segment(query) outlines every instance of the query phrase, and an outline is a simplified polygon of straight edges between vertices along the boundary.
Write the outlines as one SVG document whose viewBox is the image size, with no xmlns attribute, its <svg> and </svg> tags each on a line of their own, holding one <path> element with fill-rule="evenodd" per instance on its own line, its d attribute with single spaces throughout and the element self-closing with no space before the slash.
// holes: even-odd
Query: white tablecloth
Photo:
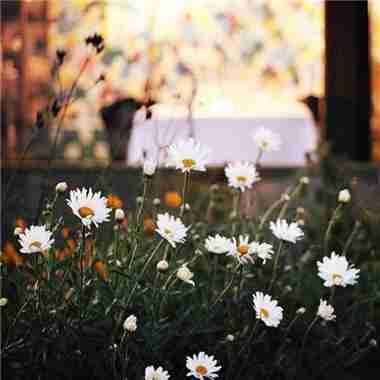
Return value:
<svg viewBox="0 0 380 380">
<path fill-rule="evenodd" d="M 210 162 L 211 166 L 223 165 L 227 162 L 241 160 L 254 161 L 257 156 L 258 151 L 252 140 L 251 135 L 255 128 L 262 126 L 280 134 L 283 143 L 279 151 L 265 154 L 260 162 L 265 166 L 300 166 L 305 164 L 305 153 L 314 149 L 317 141 L 317 135 L 311 120 L 303 118 L 256 118 L 248 119 L 236 118 L 210 119 L 198 119 L 194 120 L 195 139 L 211 148 Z M 141 165 L 144 150 L 148 157 L 157 157 L 157 140 L 161 147 L 169 144 L 176 139 L 188 136 L 189 126 L 185 119 L 176 119 L 172 120 L 161 120 L 149 121 L 133 128 L 128 155 L 128 165 Z M 160 162 L 164 161 L 164 155 L 160 156 Z"/>
</svg>

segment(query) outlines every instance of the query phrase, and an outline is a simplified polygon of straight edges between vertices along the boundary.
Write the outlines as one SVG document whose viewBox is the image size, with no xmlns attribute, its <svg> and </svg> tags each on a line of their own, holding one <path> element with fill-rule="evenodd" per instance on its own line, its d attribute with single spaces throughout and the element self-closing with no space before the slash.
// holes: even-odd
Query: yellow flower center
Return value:
<svg viewBox="0 0 380 380">
<path fill-rule="evenodd" d="M 336 283 L 341 281 L 342 280 L 342 276 L 340 274 L 334 273 L 332 275 L 333 282 Z"/>
<path fill-rule="evenodd" d="M 245 176 L 237 176 L 237 181 L 241 183 L 245 183 L 247 181 L 247 177 Z"/>
<path fill-rule="evenodd" d="M 249 246 L 245 244 L 240 244 L 238 248 L 239 256 L 242 256 L 246 255 L 249 251 Z"/>
<path fill-rule="evenodd" d="M 195 369 L 198 374 L 203 376 L 207 374 L 208 371 L 206 367 L 202 365 L 200 365 L 195 368 L 197 369 Z"/>
<path fill-rule="evenodd" d="M 261 308 L 259 314 L 260 318 L 267 318 L 269 317 L 269 313 L 267 309 L 263 308 Z"/>
<path fill-rule="evenodd" d="M 190 169 L 195 166 L 196 162 L 192 159 L 183 159 L 182 162 L 185 168 Z"/>
<path fill-rule="evenodd" d="M 171 230 L 166 228 L 165 230 L 164 228 L 164 233 L 169 236 L 172 235 L 172 231 Z"/>
<path fill-rule="evenodd" d="M 83 218 L 85 218 L 89 216 L 93 216 L 94 215 L 94 211 L 90 208 L 85 206 L 80 208 L 79 209 L 79 215 Z"/>
<path fill-rule="evenodd" d="M 35 248 L 40 249 L 42 245 L 41 243 L 37 241 L 33 241 L 29 246 L 30 249 Z"/>
</svg>

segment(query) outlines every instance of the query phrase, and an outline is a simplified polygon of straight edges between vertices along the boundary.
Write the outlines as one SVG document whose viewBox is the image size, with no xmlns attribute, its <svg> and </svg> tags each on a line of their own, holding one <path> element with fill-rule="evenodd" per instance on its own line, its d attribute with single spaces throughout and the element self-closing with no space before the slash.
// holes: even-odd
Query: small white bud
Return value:
<svg viewBox="0 0 380 380">
<path fill-rule="evenodd" d="M 304 226 L 305 224 L 305 223 L 304 219 L 298 219 L 297 222 L 299 226 Z"/>
<path fill-rule="evenodd" d="M 299 307 L 301 308 L 297 309 L 296 314 L 300 314 L 301 315 L 305 313 L 306 312 L 306 308 L 304 307 Z"/>
<path fill-rule="evenodd" d="M 305 177 L 301 177 L 300 182 L 302 184 L 307 185 L 311 182 L 310 181 L 309 177 L 303 176 Z"/>
<path fill-rule="evenodd" d="M 141 204 L 143 201 L 143 197 L 142 196 L 138 196 L 137 198 L 136 196 L 136 200 L 137 204 Z"/>
<path fill-rule="evenodd" d="M 14 230 L 14 235 L 17 236 L 23 233 L 23 229 L 20 227 L 16 227 Z"/>
<path fill-rule="evenodd" d="M 153 201 L 153 205 L 156 206 L 160 205 L 161 201 L 159 198 L 154 198 Z"/>
<path fill-rule="evenodd" d="M 137 318 L 133 315 L 129 315 L 131 316 L 127 317 L 123 324 L 124 331 L 125 330 L 126 330 L 130 332 L 135 332 L 137 329 Z"/>
<path fill-rule="evenodd" d="M 235 339 L 234 335 L 233 334 L 229 334 L 226 336 L 226 340 L 229 342 L 233 342 Z"/>
<path fill-rule="evenodd" d="M 57 193 L 63 193 L 67 190 L 68 186 L 66 182 L 59 182 L 56 186 L 56 188 L 55 189 Z"/>
<path fill-rule="evenodd" d="M 8 302 L 8 299 L 3 297 L 1 298 L 0 299 L 0 307 L 1 307 L 5 306 Z"/>
<path fill-rule="evenodd" d="M 117 222 L 122 222 L 124 220 L 125 216 L 125 214 L 123 210 L 119 208 L 115 210 L 115 218 Z"/>
<path fill-rule="evenodd" d="M 284 193 L 281 198 L 283 201 L 289 201 L 290 200 L 290 196 L 286 193 Z"/>
<path fill-rule="evenodd" d="M 350 202 L 351 198 L 351 195 L 348 189 L 344 189 L 340 191 L 338 197 L 338 202 L 342 203 L 346 203 Z"/>
<path fill-rule="evenodd" d="M 146 159 L 143 165 L 143 169 L 144 175 L 148 176 L 149 177 L 154 175 L 156 170 L 157 165 L 156 161 L 150 159 Z"/>
<path fill-rule="evenodd" d="M 377 347 L 377 340 L 376 339 L 372 339 L 369 341 L 369 345 L 373 347 Z"/>
<path fill-rule="evenodd" d="M 164 272 L 165 271 L 169 268 L 169 264 L 166 260 L 162 260 L 157 263 L 157 270 Z"/>
<path fill-rule="evenodd" d="M 194 276 L 193 272 L 190 271 L 188 267 L 184 264 L 178 269 L 177 274 L 177 278 L 185 282 L 194 286 L 195 286 L 194 280 L 193 282 L 192 280 L 193 276 Z"/>
</svg>

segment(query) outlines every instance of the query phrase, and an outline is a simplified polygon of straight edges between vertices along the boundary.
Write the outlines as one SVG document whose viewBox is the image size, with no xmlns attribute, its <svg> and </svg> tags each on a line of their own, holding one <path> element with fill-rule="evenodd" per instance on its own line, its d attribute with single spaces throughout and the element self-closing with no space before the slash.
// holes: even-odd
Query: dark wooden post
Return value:
<svg viewBox="0 0 380 380">
<path fill-rule="evenodd" d="M 344 156 L 352 160 L 367 161 L 371 159 L 370 115 L 371 111 L 370 76 L 368 5 L 366 1 L 345 1 L 325 1 L 325 23 L 326 51 L 325 74 L 326 117 L 326 138 L 331 144 L 332 152 L 337 155 Z"/>
</svg>

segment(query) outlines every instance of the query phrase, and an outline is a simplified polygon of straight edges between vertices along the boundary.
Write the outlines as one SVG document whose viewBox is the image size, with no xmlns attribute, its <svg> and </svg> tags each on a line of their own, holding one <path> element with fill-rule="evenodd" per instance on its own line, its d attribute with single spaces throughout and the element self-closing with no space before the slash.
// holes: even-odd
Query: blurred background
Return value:
<svg viewBox="0 0 380 380">
<path fill-rule="evenodd" d="M 57 182 L 67 181 L 70 189 L 85 185 L 101 190 L 119 207 L 133 207 L 141 189 L 141 164 L 145 158 L 156 158 L 163 167 L 167 146 L 180 137 L 193 137 L 211 148 L 210 169 L 206 176 L 193 175 L 192 190 L 207 193 L 210 183 L 225 183 L 223 168 L 228 161 L 256 159 L 258 152 L 250 136 L 255 129 L 264 126 L 280 134 L 283 141 L 281 150 L 263 155 L 260 170 L 262 181 L 258 184 L 252 212 L 273 202 L 301 172 L 312 177 L 317 196 L 311 201 L 317 206 L 327 199 L 318 193 L 328 192 L 335 200 L 336 189 L 353 183 L 360 188 L 360 200 L 372 207 L 379 194 L 380 128 L 380 1 L 254 0 L 70 0 L 61 1 L 24 0 L 1 0 L 1 81 L 2 176 L 3 242 L 11 236 L 18 221 L 36 224 L 46 200 Z M 167 169 L 155 177 L 155 196 L 164 198 L 180 188 L 179 177 Z M 330 157 L 341 159 L 334 165 L 327 164 Z"/>
<path fill-rule="evenodd" d="M 37 114 L 48 102 L 59 86 L 70 88 L 88 51 L 84 43 L 86 37 L 99 32 L 105 39 L 105 48 L 102 54 L 93 58 L 78 82 L 76 92 L 78 99 L 69 109 L 59 141 L 56 159 L 76 165 L 96 165 L 111 159 L 110 138 L 105 132 L 107 121 L 102 113 L 104 109 L 126 99 L 143 102 L 149 85 L 149 97 L 155 104 L 151 121 L 135 123 L 119 161 L 133 165 L 141 162 L 143 156 L 157 149 L 157 139 L 164 145 L 176 134 L 191 134 L 211 146 L 213 151 L 212 164 L 219 165 L 233 159 L 252 159 L 255 153 L 246 137 L 255 126 L 267 126 L 281 134 L 285 142 L 283 151 L 267 157 L 264 163 L 273 166 L 297 166 L 305 164 L 305 152 L 312 151 L 317 146 L 319 130 L 324 124 L 322 117 L 328 74 L 326 67 L 326 38 L 334 39 L 340 32 L 326 14 L 327 3 L 315 0 L 234 0 L 138 0 L 111 0 L 21 1 L 1 1 L 2 65 L 2 158 L 11 161 L 18 158 L 31 137 Z M 356 3 L 366 11 L 369 46 L 370 92 L 374 111 L 370 121 L 371 159 L 379 159 L 378 135 L 380 128 L 377 114 L 379 106 L 379 37 L 380 3 L 375 1 L 363 2 L 343 2 L 340 12 L 341 23 L 351 23 L 352 33 L 356 33 L 355 24 L 365 28 L 365 20 L 350 20 L 350 3 Z M 56 123 L 50 123 L 45 134 L 28 152 L 28 159 L 44 160 L 48 157 L 49 147 L 55 135 Z M 57 48 L 66 51 L 65 64 L 59 69 L 59 82 L 53 71 Z M 113 116 L 107 122 L 123 124 L 126 120 Z M 101 73 L 106 78 L 100 85 L 94 86 Z M 354 51 L 350 53 L 362 56 L 365 52 Z M 346 32 L 349 40 L 350 26 L 346 25 Z M 189 106 L 191 102 L 191 118 L 189 122 Z M 358 61 L 353 56 L 351 65 Z M 331 61 L 329 66 L 340 64 Z M 352 49 L 358 49 L 352 41 Z M 357 99 L 345 99 L 355 103 Z"/>
<path fill-rule="evenodd" d="M 121 164 L 137 165 L 147 155 L 151 155 L 178 135 L 192 135 L 211 146 L 214 153 L 211 164 L 218 166 L 230 160 L 253 159 L 255 153 L 247 136 L 256 127 L 262 125 L 276 130 L 284 139 L 284 150 L 271 154 L 264 159 L 264 164 L 271 166 L 302 166 L 305 162 L 305 153 L 314 150 L 326 119 L 326 98 L 332 99 L 332 118 L 333 128 L 343 130 L 344 136 L 350 128 L 354 139 L 358 132 L 368 140 L 365 147 L 355 147 L 343 153 L 352 159 L 380 160 L 380 1 L 338 2 L 339 10 L 334 3 L 314 0 L 192 0 L 109 0 L 21 1 L 1 1 L 2 65 L 2 157 L 10 163 L 20 156 L 31 137 L 37 114 L 61 88 L 69 88 L 76 79 L 81 64 L 88 54 L 84 39 L 97 32 L 105 39 L 105 51 L 91 59 L 76 86 L 77 101 L 68 110 L 59 139 L 56 160 L 73 165 L 98 165 L 113 158 Z M 57 125 L 52 121 L 28 152 L 27 159 L 42 161 L 47 159 Z M 119 104 L 124 108 L 126 98 L 133 113 L 145 99 L 148 90 L 153 112 L 151 119 L 129 125 L 126 116 L 117 115 Z M 106 132 L 108 123 L 114 128 L 130 128 L 119 157 L 112 157 L 112 136 Z M 347 109 L 360 108 L 360 125 L 350 125 L 344 115 Z M 66 56 L 57 79 L 54 70 L 57 49 L 65 50 Z M 95 86 L 100 75 L 104 75 L 104 81 Z M 337 26 L 334 17 L 338 17 L 342 27 Z M 362 113 L 368 102 L 370 112 Z M 332 140 L 337 136 L 335 131 L 329 134 Z"/>
</svg>

